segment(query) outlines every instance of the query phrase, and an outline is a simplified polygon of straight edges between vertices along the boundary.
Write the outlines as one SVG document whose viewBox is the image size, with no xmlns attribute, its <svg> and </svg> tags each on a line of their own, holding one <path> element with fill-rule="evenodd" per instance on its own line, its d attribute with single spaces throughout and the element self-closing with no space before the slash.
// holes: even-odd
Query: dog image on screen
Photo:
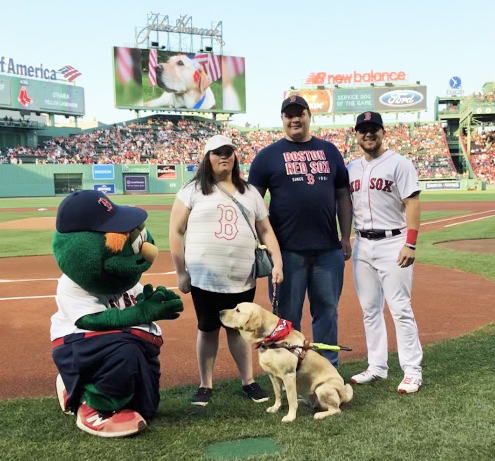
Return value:
<svg viewBox="0 0 495 461">
<path fill-rule="evenodd" d="M 308 343 L 302 333 L 287 326 L 287 322 L 269 311 L 254 303 L 240 303 L 233 309 L 220 311 L 220 318 L 223 325 L 238 330 L 243 338 L 249 343 L 257 345 L 259 352 L 259 362 L 262 369 L 268 374 L 273 386 L 275 400 L 274 405 L 265 410 L 270 413 L 278 412 L 282 404 L 282 383 L 285 387 L 289 408 L 288 413 L 283 417 L 282 422 L 290 422 L 296 419 L 298 404 L 298 395 L 305 400 L 308 405 L 317 410 L 314 415 L 314 419 L 323 419 L 331 415 L 341 413 L 340 405 L 349 402 L 353 396 L 353 389 L 349 384 L 345 384 L 343 379 L 332 364 L 325 358 L 313 350 L 307 348 Z M 286 335 L 278 334 L 285 328 Z"/>
<path fill-rule="evenodd" d="M 214 109 L 216 105 L 214 95 L 210 87 L 208 75 L 203 66 L 197 63 L 186 55 L 182 54 L 170 56 L 166 62 L 158 64 L 155 69 L 157 85 L 164 90 L 163 94 L 157 98 L 143 103 L 145 107 L 167 107 L 203 110 L 208 109 Z"/>
</svg>

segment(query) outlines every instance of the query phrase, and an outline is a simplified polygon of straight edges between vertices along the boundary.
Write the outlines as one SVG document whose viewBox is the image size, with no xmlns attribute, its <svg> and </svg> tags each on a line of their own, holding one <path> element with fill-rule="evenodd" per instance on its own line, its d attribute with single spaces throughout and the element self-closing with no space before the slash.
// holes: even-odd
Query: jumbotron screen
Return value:
<svg viewBox="0 0 495 461">
<path fill-rule="evenodd" d="M 4 109 L 27 110 L 35 112 L 42 112 L 51 114 L 66 115 L 74 115 L 81 116 L 85 115 L 84 92 L 84 88 L 66 84 L 54 83 L 42 80 L 37 80 L 20 77 L 13 77 L 4 75 L 0 75 L 0 109 Z"/>
<path fill-rule="evenodd" d="M 219 55 L 203 52 L 193 54 L 164 51 L 153 48 L 149 49 L 114 47 L 114 73 L 115 107 L 125 109 L 142 109 L 196 112 L 246 113 L 245 68 L 245 58 L 241 57 Z"/>
</svg>

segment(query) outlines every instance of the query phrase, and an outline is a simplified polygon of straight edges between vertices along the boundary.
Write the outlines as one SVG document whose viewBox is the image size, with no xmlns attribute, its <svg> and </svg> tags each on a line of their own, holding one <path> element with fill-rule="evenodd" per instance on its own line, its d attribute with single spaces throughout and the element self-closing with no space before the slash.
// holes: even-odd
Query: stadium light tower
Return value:
<svg viewBox="0 0 495 461">
<path fill-rule="evenodd" d="M 151 42 L 151 47 L 158 47 L 160 33 L 167 33 L 166 49 L 173 51 L 193 53 L 200 48 L 212 53 L 223 55 L 223 47 L 225 43 L 223 39 L 223 30 L 222 21 L 211 22 L 211 28 L 202 28 L 194 27 L 192 21 L 192 16 L 184 15 L 180 15 L 174 24 L 170 19 L 168 15 L 163 16 L 158 13 L 150 13 L 147 17 L 147 26 L 135 29 L 135 47 L 144 46 L 150 49 L 150 36 L 152 32 L 156 32 L 156 40 Z M 194 43 L 195 37 L 200 39 L 200 46 Z M 220 48 L 215 50 L 215 45 Z"/>
</svg>

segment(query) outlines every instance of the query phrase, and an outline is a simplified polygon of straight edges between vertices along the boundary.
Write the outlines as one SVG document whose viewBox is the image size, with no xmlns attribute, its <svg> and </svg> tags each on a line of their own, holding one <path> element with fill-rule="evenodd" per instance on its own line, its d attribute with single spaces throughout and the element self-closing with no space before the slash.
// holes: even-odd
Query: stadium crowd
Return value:
<svg viewBox="0 0 495 461">
<path fill-rule="evenodd" d="M 488 184 L 495 184 L 495 131 L 484 131 L 480 133 L 474 133 L 471 137 L 471 141 L 470 162 L 476 177 L 483 180 Z"/>
<path fill-rule="evenodd" d="M 265 131 L 261 130 L 242 132 L 231 126 L 192 119 L 181 119 L 175 123 L 160 114 L 139 122 L 129 122 L 65 137 L 51 139 L 34 148 L 21 146 L 7 149 L 3 154 L 3 161 L 9 163 L 19 163 L 106 164 L 111 163 L 194 164 L 199 162 L 203 144 L 205 139 L 215 134 L 224 134 L 232 138 L 238 149 L 241 163 L 249 164 L 260 149 L 280 139 L 284 135 L 282 130 Z M 421 178 L 443 178 L 458 177 L 451 159 L 443 129 L 439 123 L 419 124 L 399 124 L 386 127 L 386 141 L 390 148 L 411 159 L 417 168 Z M 355 139 L 353 127 L 346 128 L 315 128 L 311 134 L 334 143 L 342 154 L 346 163 L 363 154 Z"/>
</svg>

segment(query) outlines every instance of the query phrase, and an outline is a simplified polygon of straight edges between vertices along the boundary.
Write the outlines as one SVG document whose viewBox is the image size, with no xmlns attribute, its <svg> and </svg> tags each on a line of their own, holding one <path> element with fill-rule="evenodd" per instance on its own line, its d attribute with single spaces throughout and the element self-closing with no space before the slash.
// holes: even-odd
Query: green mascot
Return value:
<svg viewBox="0 0 495 461">
<path fill-rule="evenodd" d="M 139 282 L 142 273 L 150 268 L 158 252 L 151 235 L 145 226 L 147 212 L 139 208 L 113 204 L 102 192 L 87 190 L 75 192 L 64 199 L 59 206 L 53 243 L 54 256 L 63 274 L 58 282 L 56 301 L 59 309 L 51 318 L 51 338 L 53 346 L 53 359 L 59 371 L 56 382 L 57 393 L 62 410 L 66 413 L 76 414 L 76 424 L 81 430 L 100 437 L 123 437 L 133 435 L 143 430 L 156 412 L 159 404 L 160 348 L 163 342 L 160 328 L 154 321 L 177 318 L 184 307 L 178 295 L 160 286 L 155 289 L 149 284 L 143 287 Z"/>
</svg>

